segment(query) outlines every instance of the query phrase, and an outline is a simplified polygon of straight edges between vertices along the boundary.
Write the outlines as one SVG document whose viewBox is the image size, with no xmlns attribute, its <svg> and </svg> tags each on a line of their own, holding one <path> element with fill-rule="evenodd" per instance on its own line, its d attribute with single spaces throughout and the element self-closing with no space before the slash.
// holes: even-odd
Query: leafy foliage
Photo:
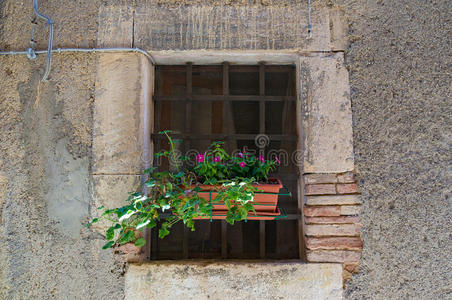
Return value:
<svg viewBox="0 0 452 300">
<path fill-rule="evenodd" d="M 159 237 L 163 238 L 169 234 L 172 226 L 180 221 L 194 232 L 196 218 L 210 216 L 214 205 L 223 201 L 227 208 L 226 221 L 231 224 L 246 219 L 250 212 L 255 212 L 253 204 L 256 188 L 251 184 L 257 179 L 266 179 L 270 170 L 276 165 L 271 162 L 265 162 L 249 155 L 231 157 L 222 147 L 221 141 L 212 144 L 206 154 L 198 157 L 198 165 L 192 170 L 158 171 L 154 167 L 143 171 L 149 176 L 144 186 L 137 192 L 130 193 L 125 205 L 119 208 L 107 209 L 102 206 L 97 209 L 103 211 L 101 217 L 111 222 L 111 226 L 105 232 L 106 243 L 102 249 L 106 249 L 133 241 L 138 248 L 144 246 L 146 241 L 139 233 L 146 228 L 155 228 L 160 221 Z M 203 183 L 216 184 L 217 197 L 211 203 L 198 195 L 201 190 L 199 183 L 200 179 Z M 174 142 L 170 136 L 171 130 L 159 133 L 167 136 L 171 148 L 170 151 L 163 151 L 156 154 L 157 157 L 165 157 L 176 161 Z M 96 218 L 86 225 L 89 227 L 100 220 Z M 247 167 L 240 167 L 241 163 L 245 163 Z"/>
<path fill-rule="evenodd" d="M 263 156 L 259 155 L 258 157 L 250 153 L 239 153 L 235 156 L 231 156 L 222 148 L 223 142 L 214 142 L 209 148 L 206 153 L 198 155 L 196 159 L 197 165 L 194 167 L 193 171 L 204 184 L 215 184 L 223 181 L 226 179 L 234 179 L 239 180 L 244 178 L 249 179 L 253 178 L 257 181 L 266 181 L 270 172 L 275 170 L 279 164 L 279 160 L 265 160 Z"/>
</svg>

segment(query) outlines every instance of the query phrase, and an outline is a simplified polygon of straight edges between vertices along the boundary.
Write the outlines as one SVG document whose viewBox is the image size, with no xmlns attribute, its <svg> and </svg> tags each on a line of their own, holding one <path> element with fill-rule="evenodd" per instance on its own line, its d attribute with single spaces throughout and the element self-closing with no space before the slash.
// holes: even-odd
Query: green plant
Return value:
<svg viewBox="0 0 452 300">
<path fill-rule="evenodd" d="M 223 142 L 214 142 L 204 154 L 197 155 L 196 160 L 197 165 L 194 167 L 193 172 L 197 175 L 200 180 L 206 184 L 215 184 L 222 181 L 226 178 L 231 179 L 253 179 L 256 181 L 266 181 L 270 172 L 275 170 L 280 163 L 278 157 L 273 160 L 265 160 L 262 155 L 256 156 L 250 153 L 239 153 L 235 156 L 231 156 L 222 148 Z"/>
<path fill-rule="evenodd" d="M 212 157 L 211 164 L 195 168 L 195 172 L 188 170 L 180 170 L 178 166 L 176 172 L 166 171 L 156 171 L 156 168 L 147 169 L 143 172 L 149 175 L 149 179 L 145 182 L 145 186 L 138 191 L 130 194 L 124 206 L 118 208 L 108 209 L 101 207 L 97 208 L 103 211 L 100 217 L 111 222 L 111 226 L 106 230 L 105 235 L 107 242 L 102 249 L 107 249 L 117 245 L 134 242 L 136 246 L 141 247 L 146 243 L 145 239 L 138 234 L 145 228 L 155 228 L 160 221 L 159 237 L 163 238 L 170 233 L 170 228 L 176 223 L 181 221 L 194 232 L 195 228 L 195 218 L 204 217 L 211 215 L 212 205 L 224 201 L 227 208 L 226 221 L 231 224 L 237 221 L 246 219 L 250 211 L 255 212 L 253 205 L 255 189 L 252 184 L 254 177 L 249 178 L 229 177 L 234 173 L 230 171 L 229 166 L 221 163 L 222 160 L 226 161 L 231 158 L 224 150 L 221 143 L 213 143 L 205 157 Z M 218 195 L 211 203 L 199 196 L 200 190 L 197 173 L 202 175 L 205 181 L 218 184 L 217 190 Z M 169 142 L 170 150 L 158 152 L 155 156 L 170 158 L 176 161 L 175 142 L 170 135 L 172 131 L 164 131 L 159 134 L 164 134 Z M 89 227 L 100 220 L 96 218 L 86 225 Z"/>
</svg>

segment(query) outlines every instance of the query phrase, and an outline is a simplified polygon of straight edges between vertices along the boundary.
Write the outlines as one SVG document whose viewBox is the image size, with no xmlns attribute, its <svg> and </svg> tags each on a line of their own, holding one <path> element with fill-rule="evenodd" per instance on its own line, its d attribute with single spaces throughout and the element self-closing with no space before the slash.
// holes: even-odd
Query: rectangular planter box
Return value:
<svg viewBox="0 0 452 300">
<path fill-rule="evenodd" d="M 269 178 L 269 181 L 274 183 L 264 184 L 252 184 L 260 191 L 255 193 L 254 202 L 255 202 L 254 206 L 256 211 L 261 212 L 276 212 L 277 210 L 278 195 L 279 191 L 283 186 L 280 180 L 276 178 Z M 197 194 L 202 198 L 208 200 L 213 200 L 217 197 L 218 193 L 213 191 L 218 190 L 218 186 L 208 185 L 200 185 L 201 191 Z M 212 206 L 215 211 L 226 211 L 227 209 L 223 202 L 221 202 Z"/>
</svg>

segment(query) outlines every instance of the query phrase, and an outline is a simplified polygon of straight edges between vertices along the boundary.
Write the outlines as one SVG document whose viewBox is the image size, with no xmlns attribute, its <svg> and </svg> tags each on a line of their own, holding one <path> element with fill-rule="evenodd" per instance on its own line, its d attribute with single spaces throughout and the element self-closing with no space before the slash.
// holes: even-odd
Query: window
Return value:
<svg viewBox="0 0 452 300">
<path fill-rule="evenodd" d="M 234 65 L 226 63 L 219 65 L 187 65 L 157 66 L 155 81 L 155 132 L 168 129 L 179 132 L 175 137 L 183 140 L 178 149 L 184 155 L 192 156 L 196 153 L 203 152 L 213 141 L 222 140 L 228 152 L 239 151 L 259 151 L 269 158 L 275 155 L 280 157 L 281 165 L 272 176 L 280 178 L 292 196 L 279 196 L 278 207 L 288 216 L 279 220 L 271 221 L 255 221 L 239 222 L 232 226 L 221 220 L 204 220 L 195 222 L 196 231 L 192 232 L 180 223 L 173 226 L 171 234 L 164 239 L 159 239 L 156 229 L 151 232 L 151 259 L 220 258 L 251 259 L 259 258 L 278 259 L 292 259 L 299 258 L 299 214 L 297 189 L 298 183 L 298 168 L 294 163 L 292 155 L 297 149 L 295 102 L 296 98 L 295 65 Z M 169 148 L 167 142 L 158 135 L 152 134 L 156 151 Z M 159 167 L 163 169 L 172 167 L 168 161 L 162 161 Z"/>
</svg>

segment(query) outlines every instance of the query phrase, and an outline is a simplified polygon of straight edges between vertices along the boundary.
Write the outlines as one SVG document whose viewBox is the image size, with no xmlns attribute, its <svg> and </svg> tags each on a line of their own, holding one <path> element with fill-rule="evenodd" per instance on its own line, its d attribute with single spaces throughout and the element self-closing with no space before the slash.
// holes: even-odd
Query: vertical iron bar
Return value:
<svg viewBox="0 0 452 300">
<path fill-rule="evenodd" d="M 191 123 L 192 101 L 191 103 L 192 95 L 192 63 L 188 62 L 186 65 L 186 98 L 187 102 L 186 102 L 185 125 L 185 134 L 191 134 Z M 183 239 L 183 258 L 186 259 L 188 258 L 188 235 L 189 233 L 188 229 L 184 224 Z M 190 141 L 185 139 L 184 145 L 185 154 L 190 148 Z"/>
<path fill-rule="evenodd" d="M 229 95 L 229 66 L 228 62 L 223 62 L 223 95 Z M 227 116 L 227 109 L 228 105 L 230 102 L 226 100 L 223 103 L 223 123 L 222 130 L 223 134 L 226 134 L 227 130 L 227 124 L 226 120 Z"/>
<path fill-rule="evenodd" d="M 188 62 L 186 66 L 186 101 L 187 99 L 186 106 L 185 129 L 185 133 L 187 134 L 191 133 L 191 116 L 192 104 L 190 100 L 192 99 L 192 63 Z"/>
<path fill-rule="evenodd" d="M 222 220 L 221 223 L 221 256 L 223 259 L 227 258 L 227 225 L 226 221 Z M 223 62 L 223 83 L 222 85 L 223 95 L 229 95 L 229 66 L 228 62 Z M 222 133 L 225 134 L 227 133 L 227 108 L 229 104 L 227 100 L 223 102 L 223 110 L 222 112 L 223 116 Z"/>
<path fill-rule="evenodd" d="M 262 220 L 260 220 L 259 223 L 259 242 L 260 254 L 260 258 L 263 259 L 265 258 L 266 250 L 266 233 L 265 228 L 266 222 Z"/>
<path fill-rule="evenodd" d="M 227 224 L 225 220 L 222 220 L 221 223 L 221 257 L 224 259 L 228 258 L 227 257 Z"/>
<path fill-rule="evenodd" d="M 259 64 L 259 95 L 261 96 L 265 96 L 265 65 L 262 61 Z M 262 98 L 259 103 L 260 107 L 259 108 L 259 124 L 260 134 L 264 134 L 265 132 L 265 100 Z"/>
<path fill-rule="evenodd" d="M 266 249 L 265 248 L 266 233 L 265 230 L 265 221 L 261 220 L 259 222 L 259 238 L 260 242 L 259 246 L 260 250 L 260 257 L 261 259 L 265 258 Z M 265 133 L 265 101 L 263 97 L 259 103 L 259 131 L 261 135 Z M 265 66 L 264 62 L 259 62 L 259 96 L 265 96 Z M 259 154 L 264 155 L 265 145 L 259 148 Z"/>
</svg>

